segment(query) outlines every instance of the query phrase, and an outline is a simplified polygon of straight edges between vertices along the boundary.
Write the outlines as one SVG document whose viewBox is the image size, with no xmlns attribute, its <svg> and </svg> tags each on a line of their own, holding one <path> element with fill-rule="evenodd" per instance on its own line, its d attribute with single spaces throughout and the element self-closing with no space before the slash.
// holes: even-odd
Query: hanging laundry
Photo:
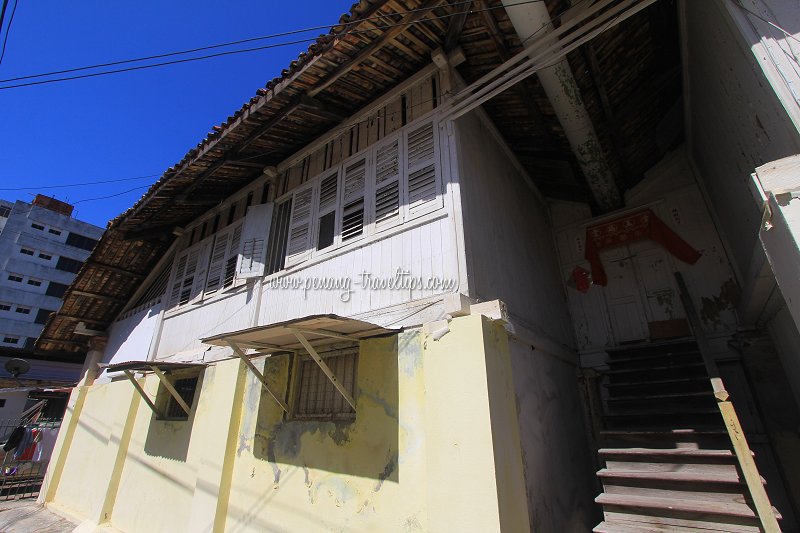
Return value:
<svg viewBox="0 0 800 533">
<path fill-rule="evenodd" d="M 14 429 L 4 445 L 3 446 L 4 451 L 8 452 L 18 447 L 19 444 L 25 434 L 25 426 L 19 426 Z"/>
<path fill-rule="evenodd" d="M 28 461 L 32 459 L 40 437 L 40 430 L 38 429 L 26 428 L 25 435 L 21 441 L 14 454 L 14 459 L 21 461 Z"/>
<path fill-rule="evenodd" d="M 59 428 L 40 428 L 40 439 L 33 456 L 33 461 L 49 461 L 53 451 L 58 434 Z"/>
</svg>

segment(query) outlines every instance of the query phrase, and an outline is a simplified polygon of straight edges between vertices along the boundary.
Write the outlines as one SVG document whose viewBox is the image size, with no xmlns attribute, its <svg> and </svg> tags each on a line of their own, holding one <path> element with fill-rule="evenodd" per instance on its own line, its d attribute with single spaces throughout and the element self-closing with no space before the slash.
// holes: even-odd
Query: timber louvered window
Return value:
<svg viewBox="0 0 800 533">
<path fill-rule="evenodd" d="M 336 231 L 336 212 L 338 204 L 338 173 L 334 173 L 321 180 L 318 206 L 317 241 L 316 250 L 322 250 L 334 244 Z"/>
<path fill-rule="evenodd" d="M 377 148 L 375 155 L 375 223 L 380 227 L 400 219 L 400 172 L 401 168 L 400 159 L 399 139 L 395 139 L 388 144 Z"/>
<path fill-rule="evenodd" d="M 434 202 L 439 197 L 439 189 L 438 168 L 435 147 L 436 143 L 434 123 L 428 123 L 407 133 L 407 157 L 406 161 L 407 181 L 407 203 L 409 214 L 416 214 L 422 211 L 426 212 L 441 206 L 441 202 Z"/>
<path fill-rule="evenodd" d="M 236 267 L 238 259 L 238 254 L 241 241 L 242 225 L 240 224 L 234 228 L 231 234 L 229 250 L 225 264 L 223 283 L 224 288 L 230 287 L 234 284 L 236 273 Z"/>
<path fill-rule="evenodd" d="M 343 205 L 341 238 L 343 242 L 362 235 L 364 231 L 365 213 L 365 190 L 367 161 L 365 157 L 345 165 L 343 181 Z"/>
<path fill-rule="evenodd" d="M 289 223 L 291 211 L 291 199 L 278 204 L 275 208 L 269 236 L 267 261 L 266 268 L 266 274 L 270 275 L 283 269 L 285 262 Z"/>
<path fill-rule="evenodd" d="M 211 294 L 217 291 L 222 285 L 224 277 L 224 267 L 226 258 L 230 248 L 230 241 L 231 231 L 221 231 L 215 237 L 212 249 L 205 290 L 206 294 Z"/>
<path fill-rule="evenodd" d="M 283 218 L 273 220 L 274 230 L 270 235 L 265 271 L 268 275 L 299 263 L 317 254 L 380 232 L 443 207 L 442 182 L 439 158 L 438 123 L 429 119 L 381 140 L 365 151 L 344 161 L 285 196 L 278 208 Z"/>
<path fill-rule="evenodd" d="M 203 294 L 207 279 L 208 255 L 209 241 L 204 241 L 184 251 L 177 259 L 170 289 L 168 307 L 182 306 L 188 303 L 197 301 Z"/>
<path fill-rule="evenodd" d="M 307 256 L 310 250 L 310 239 L 311 227 L 313 187 L 308 187 L 295 193 L 293 198 L 288 241 L 287 248 L 287 263 L 294 262 L 301 260 Z"/>
<path fill-rule="evenodd" d="M 237 273 L 237 277 L 241 279 L 260 277 L 264 275 L 266 256 L 266 238 L 269 233 L 272 218 L 273 206 L 272 202 L 249 206 L 242 229 L 242 250 Z"/>
</svg>

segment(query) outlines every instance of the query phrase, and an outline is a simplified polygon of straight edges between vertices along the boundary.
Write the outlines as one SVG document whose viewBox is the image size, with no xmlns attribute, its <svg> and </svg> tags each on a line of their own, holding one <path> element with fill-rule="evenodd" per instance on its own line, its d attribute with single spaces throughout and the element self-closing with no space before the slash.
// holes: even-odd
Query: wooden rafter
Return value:
<svg viewBox="0 0 800 533">
<path fill-rule="evenodd" d="M 513 56 L 506 44 L 499 26 L 492 12 L 488 7 L 484 0 L 477 0 L 476 5 L 481 11 L 481 15 L 484 21 L 486 27 L 497 52 L 503 63 Z M 547 123 L 544 115 L 535 100 L 532 98 L 533 91 L 531 88 L 529 80 L 524 80 L 520 83 L 520 87 L 531 96 L 531 97 L 522 99 L 533 120 L 533 123 L 537 125 L 546 148 L 550 150 L 554 148 L 554 144 L 546 126 Z"/>
<path fill-rule="evenodd" d="M 132 272 L 115 266 L 97 262 L 92 262 L 91 265 L 100 269 L 118 274 L 129 277 L 140 279 L 144 277 L 144 274 Z"/>
<path fill-rule="evenodd" d="M 431 10 L 439 5 L 444 0 L 427 0 L 416 10 L 405 15 L 397 24 L 386 30 L 380 38 L 361 50 L 358 55 L 333 71 L 322 82 L 317 84 L 314 88 L 308 91 L 308 95 L 313 97 L 332 85 L 340 78 L 345 75 L 356 66 L 367 60 L 374 53 L 388 44 L 397 37 L 404 32 L 413 24 L 428 16 Z"/>
<path fill-rule="evenodd" d="M 115 297 L 108 295 L 85 291 L 73 289 L 68 292 L 74 296 L 81 296 L 86 297 L 122 304 L 126 303 L 126 299 Z"/>
<path fill-rule="evenodd" d="M 445 51 L 449 51 L 453 49 L 457 46 L 466 21 L 471 9 L 471 3 L 460 5 L 459 9 L 463 10 L 450 18 L 443 47 Z"/>
</svg>

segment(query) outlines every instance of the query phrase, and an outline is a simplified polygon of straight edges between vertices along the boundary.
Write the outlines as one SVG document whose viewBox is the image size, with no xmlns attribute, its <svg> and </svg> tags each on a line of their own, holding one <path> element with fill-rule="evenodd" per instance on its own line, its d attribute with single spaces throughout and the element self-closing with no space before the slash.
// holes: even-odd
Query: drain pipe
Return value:
<svg viewBox="0 0 800 533">
<path fill-rule="evenodd" d="M 605 212 L 622 207 L 622 199 L 592 123 L 581 97 L 580 92 L 567 60 L 564 59 L 552 66 L 539 70 L 537 74 L 547 96 L 562 127 L 598 206 Z M 552 22 L 545 2 L 533 2 L 521 4 L 516 0 L 501 0 L 521 41 L 527 46 L 526 40 L 538 31 L 552 31 Z"/>
</svg>

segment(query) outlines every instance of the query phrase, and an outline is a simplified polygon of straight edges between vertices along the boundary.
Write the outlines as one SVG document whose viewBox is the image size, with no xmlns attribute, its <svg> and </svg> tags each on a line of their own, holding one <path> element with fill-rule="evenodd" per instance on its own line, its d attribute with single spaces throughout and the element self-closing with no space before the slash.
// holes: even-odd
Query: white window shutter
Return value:
<svg viewBox="0 0 800 533">
<path fill-rule="evenodd" d="M 376 149 L 375 156 L 375 218 L 375 224 L 379 228 L 394 224 L 400 220 L 400 175 L 401 167 L 399 146 L 400 142 L 398 138 Z"/>
<path fill-rule="evenodd" d="M 274 203 L 266 203 L 252 206 L 248 210 L 243 226 L 241 241 L 242 245 L 237 278 L 251 278 L 263 276 L 265 266 L 266 240 L 271 222 Z"/>
<path fill-rule="evenodd" d="M 210 256 L 209 248 L 211 244 L 210 238 L 203 243 L 198 245 L 196 249 L 190 255 L 190 262 L 193 254 L 196 259 L 196 267 L 191 288 L 190 303 L 198 303 L 202 300 L 203 292 L 205 287 L 207 270 Z M 187 275 L 188 273 L 188 265 L 187 267 Z"/>
<path fill-rule="evenodd" d="M 407 154 L 406 163 L 407 181 L 407 206 L 409 214 L 416 215 L 434 210 L 442 205 L 441 184 L 439 167 L 436 146 L 436 128 L 434 123 L 430 122 L 415 129 L 407 134 Z"/>
<path fill-rule="evenodd" d="M 345 165 L 344 169 L 343 190 L 343 201 L 341 238 L 343 242 L 362 235 L 364 231 L 365 219 L 365 199 L 366 171 L 367 163 L 366 158 L 361 158 Z"/>
<path fill-rule="evenodd" d="M 240 255 L 240 246 L 243 223 L 239 223 L 231 232 L 231 236 L 229 240 L 229 245 L 227 249 L 223 278 L 223 287 L 226 288 L 233 286 L 236 278 L 237 266 Z"/>
<path fill-rule="evenodd" d="M 211 294 L 217 291 L 222 285 L 224 274 L 224 269 L 226 254 L 230 233 L 227 231 L 222 231 L 217 234 L 215 238 L 210 260 L 205 290 L 206 294 Z"/>
<path fill-rule="evenodd" d="M 179 300 L 180 294 L 187 262 L 188 253 L 186 251 L 176 258 L 176 264 L 168 304 L 168 308 L 171 308 L 177 305 Z"/>
<path fill-rule="evenodd" d="M 313 190 L 310 186 L 300 191 L 298 191 L 293 195 L 292 211 L 290 222 L 287 249 L 287 265 L 298 262 L 306 258 L 310 252 L 311 246 L 310 241 L 312 214 L 312 208 Z"/>
<path fill-rule="evenodd" d="M 190 302 L 192 298 L 192 292 L 197 271 L 198 259 L 198 254 L 199 248 L 195 247 L 187 252 L 185 269 L 179 291 L 178 305 L 184 305 Z"/>
</svg>

